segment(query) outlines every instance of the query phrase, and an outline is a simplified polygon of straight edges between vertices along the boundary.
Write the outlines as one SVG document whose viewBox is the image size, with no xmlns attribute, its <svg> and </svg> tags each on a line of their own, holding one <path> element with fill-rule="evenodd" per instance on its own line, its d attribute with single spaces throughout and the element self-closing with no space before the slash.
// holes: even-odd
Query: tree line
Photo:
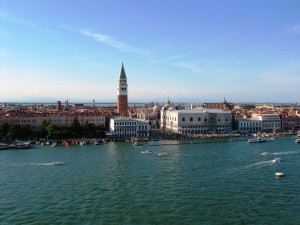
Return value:
<svg viewBox="0 0 300 225">
<path fill-rule="evenodd" d="M 0 137 L 11 139 L 18 138 L 22 139 L 29 138 L 31 139 L 36 137 L 41 138 L 56 139 L 79 138 L 101 138 L 105 137 L 105 126 L 101 125 L 97 125 L 86 122 L 84 125 L 80 125 L 77 117 L 75 117 L 69 127 L 59 127 L 54 125 L 49 121 L 43 121 L 41 127 L 41 132 L 37 133 L 33 133 L 29 125 L 10 124 L 4 123 L 0 125 Z"/>
</svg>

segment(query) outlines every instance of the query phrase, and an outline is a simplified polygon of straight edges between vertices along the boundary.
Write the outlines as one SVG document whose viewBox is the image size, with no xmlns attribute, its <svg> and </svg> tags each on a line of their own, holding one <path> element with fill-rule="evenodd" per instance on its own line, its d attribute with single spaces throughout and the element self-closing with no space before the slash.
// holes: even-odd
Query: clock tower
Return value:
<svg viewBox="0 0 300 225">
<path fill-rule="evenodd" d="M 125 116 L 129 115 L 128 114 L 128 90 L 127 79 L 124 67 L 123 62 L 122 62 L 120 74 L 118 80 L 117 100 L 117 111 L 120 115 Z"/>
</svg>

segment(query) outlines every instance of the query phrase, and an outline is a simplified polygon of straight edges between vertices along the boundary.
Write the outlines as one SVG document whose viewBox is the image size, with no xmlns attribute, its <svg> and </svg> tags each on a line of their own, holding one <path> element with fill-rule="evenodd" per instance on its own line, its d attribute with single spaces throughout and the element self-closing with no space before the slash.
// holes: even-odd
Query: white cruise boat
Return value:
<svg viewBox="0 0 300 225">
<path fill-rule="evenodd" d="M 259 138 L 254 138 L 248 139 L 247 143 L 248 142 L 249 143 L 255 143 L 266 142 L 267 140 L 263 138 L 257 137 Z"/>
</svg>

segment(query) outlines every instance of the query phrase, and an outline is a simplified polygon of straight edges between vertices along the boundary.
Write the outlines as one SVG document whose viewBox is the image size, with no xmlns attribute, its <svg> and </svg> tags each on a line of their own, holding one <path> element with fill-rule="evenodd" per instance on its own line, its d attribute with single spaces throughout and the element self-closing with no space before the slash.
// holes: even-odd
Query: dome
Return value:
<svg viewBox="0 0 300 225">
<path fill-rule="evenodd" d="M 227 102 L 225 98 L 221 101 L 222 104 L 226 104 Z"/>
<path fill-rule="evenodd" d="M 162 110 L 167 110 L 171 107 L 170 100 L 168 100 L 166 104 L 162 107 Z"/>
<path fill-rule="evenodd" d="M 161 105 L 160 107 L 158 104 L 154 105 L 153 110 L 152 108 L 153 112 L 158 111 L 162 110 L 161 109 Z"/>
<path fill-rule="evenodd" d="M 185 107 L 179 104 L 176 106 L 176 110 L 183 110 L 184 108 Z"/>
</svg>

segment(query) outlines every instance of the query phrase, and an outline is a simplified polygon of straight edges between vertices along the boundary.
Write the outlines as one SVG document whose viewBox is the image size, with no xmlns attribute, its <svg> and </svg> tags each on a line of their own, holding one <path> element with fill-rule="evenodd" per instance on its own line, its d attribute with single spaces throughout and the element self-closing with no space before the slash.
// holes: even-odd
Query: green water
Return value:
<svg viewBox="0 0 300 225">
<path fill-rule="evenodd" d="M 135 224 L 139 225 L 148 224 L 281 224 L 300 224 L 300 145 L 294 143 L 295 137 L 281 137 L 272 142 L 249 144 L 245 141 L 237 142 L 201 144 L 185 144 L 179 141 L 167 142 L 149 142 L 142 146 L 134 147 L 127 143 L 111 143 L 100 145 L 93 145 L 69 147 L 57 147 L 35 146 L 29 150 L 10 150 L 0 151 L 0 224 Z M 49 162 L 62 161 L 66 164 L 62 166 L 50 166 Z M 286 175 L 279 179 L 274 176 L 275 171 L 281 171 Z M 282 158 L 281 162 L 275 164 L 271 163 L 274 158 Z M 275 153 L 264 157 L 260 154 L 266 151 Z M 162 143 L 175 145 L 149 146 L 149 144 L 162 144 Z M 152 151 L 148 154 L 141 154 L 142 151 Z M 161 157 L 158 153 L 167 153 Z"/>
</svg>

